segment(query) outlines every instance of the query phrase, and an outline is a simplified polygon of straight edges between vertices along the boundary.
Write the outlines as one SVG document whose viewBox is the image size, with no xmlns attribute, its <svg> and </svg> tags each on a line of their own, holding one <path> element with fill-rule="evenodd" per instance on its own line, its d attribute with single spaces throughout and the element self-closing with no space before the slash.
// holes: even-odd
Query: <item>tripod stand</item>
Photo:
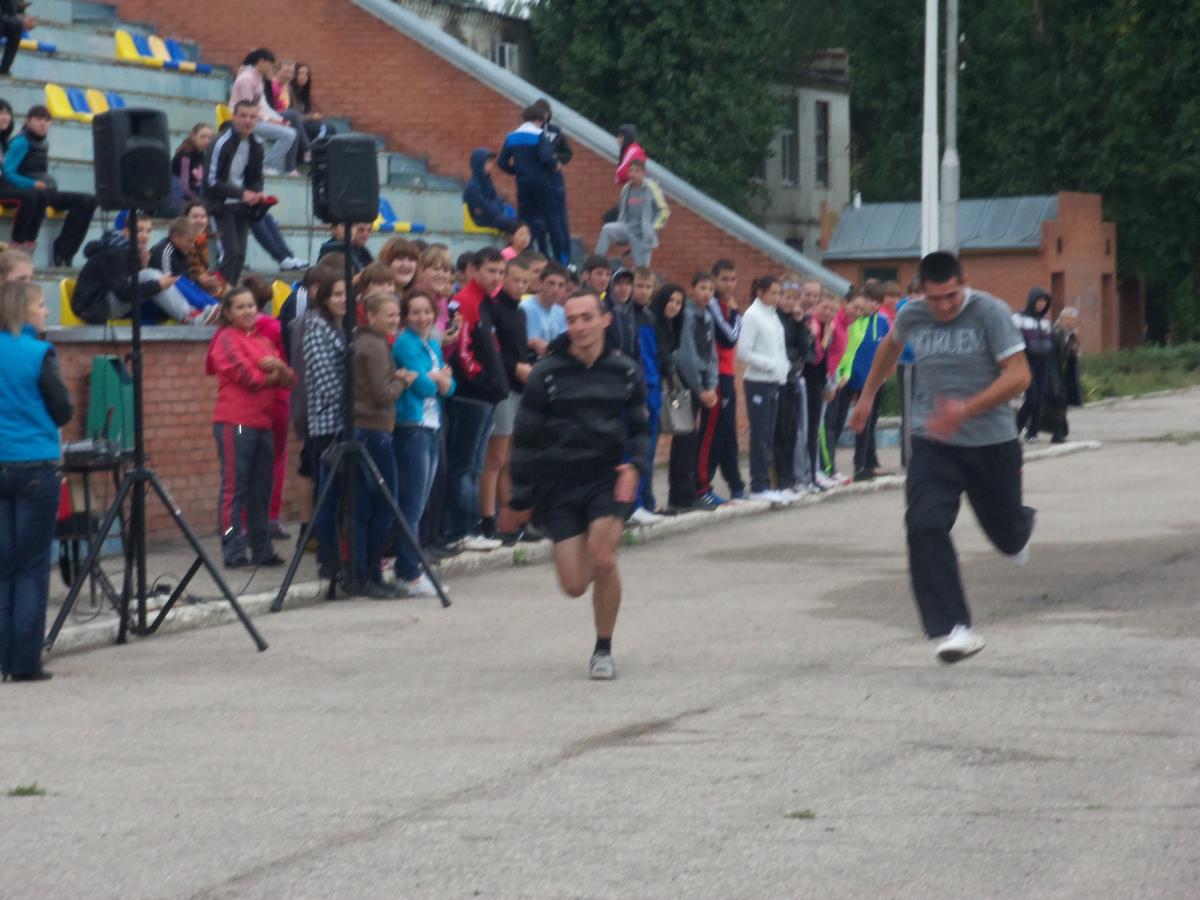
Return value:
<svg viewBox="0 0 1200 900">
<path fill-rule="evenodd" d="M 351 222 L 344 223 L 346 308 L 343 318 L 344 348 L 343 371 L 343 395 L 344 399 L 342 437 L 323 454 L 322 461 L 329 466 L 331 473 L 318 494 L 310 520 L 300 537 L 277 595 L 270 608 L 272 612 L 280 611 L 299 566 L 307 544 L 316 529 L 321 511 L 332 501 L 334 485 L 340 481 L 346 512 L 345 519 L 351 523 L 346 535 L 352 569 L 356 558 L 357 529 L 354 523 L 355 479 L 356 465 L 361 467 L 370 480 L 373 489 L 382 493 L 398 525 L 399 535 L 417 555 L 424 571 L 436 590 L 443 608 L 451 606 L 451 602 L 404 516 L 392 491 L 386 483 L 364 444 L 354 438 L 354 334 L 357 323 L 357 302 L 354 291 L 350 244 Z M 335 562 L 327 599 L 337 599 L 338 569 L 341 557 L 339 552 L 334 555 Z"/>
<path fill-rule="evenodd" d="M 127 569 L 120 601 L 117 644 L 126 643 L 132 601 L 136 599 L 137 619 L 131 628 L 136 635 L 145 636 L 155 633 L 199 570 L 205 568 L 225 599 L 229 603 L 260 651 L 268 647 L 243 609 L 217 567 L 210 558 L 167 490 L 145 460 L 143 405 L 143 361 L 140 311 L 138 307 L 138 276 L 140 261 L 137 244 L 137 211 L 130 209 L 127 221 L 130 234 L 130 288 L 133 305 L 131 320 L 134 436 L 133 467 L 125 473 L 113 502 L 90 542 L 88 555 L 47 636 L 45 646 L 47 650 L 52 647 L 89 576 L 98 566 L 99 554 L 127 500 L 131 502 L 125 538 Z M 163 503 L 175 524 L 196 554 L 196 558 L 153 621 L 148 623 L 146 557 L 146 496 L 149 488 Z M 136 583 L 132 586 L 128 568 L 132 562 Z"/>
</svg>

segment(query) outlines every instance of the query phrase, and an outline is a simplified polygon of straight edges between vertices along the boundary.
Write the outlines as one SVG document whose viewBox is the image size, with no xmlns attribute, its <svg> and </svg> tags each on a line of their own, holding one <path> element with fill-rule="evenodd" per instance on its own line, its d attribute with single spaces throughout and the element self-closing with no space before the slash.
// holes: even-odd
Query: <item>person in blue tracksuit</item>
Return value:
<svg viewBox="0 0 1200 900">
<path fill-rule="evenodd" d="M 573 157 L 573 151 L 561 128 L 552 122 L 552 111 L 549 103 L 544 97 L 532 104 L 534 108 L 540 110 L 544 115 L 542 125 L 550 142 L 556 166 L 552 174 L 555 202 L 547 217 L 548 236 L 554 258 L 562 265 L 568 265 L 571 260 L 571 242 L 563 167 L 567 165 Z"/>
<path fill-rule="evenodd" d="M 464 189 L 462 197 L 469 210 L 472 220 L 480 227 L 495 228 L 508 233 L 514 232 L 518 224 L 517 220 L 507 214 L 506 204 L 497 191 L 491 175 L 496 165 L 496 154 L 487 148 L 476 148 L 470 155 L 471 176 Z"/>
<path fill-rule="evenodd" d="M 543 255 L 549 256 L 548 237 L 549 221 L 556 204 L 553 175 L 557 165 L 552 145 L 541 124 L 544 119 L 543 110 L 530 105 L 523 112 L 523 124 L 508 135 L 498 156 L 497 163 L 502 170 L 514 176 L 516 180 L 519 219 L 530 225 L 535 245 Z"/>
</svg>

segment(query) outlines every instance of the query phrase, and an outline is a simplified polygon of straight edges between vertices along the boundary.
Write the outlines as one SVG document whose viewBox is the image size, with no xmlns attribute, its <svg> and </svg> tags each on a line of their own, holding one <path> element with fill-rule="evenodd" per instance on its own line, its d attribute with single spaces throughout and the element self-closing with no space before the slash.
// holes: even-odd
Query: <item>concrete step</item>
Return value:
<svg viewBox="0 0 1200 900">
<path fill-rule="evenodd" d="M 128 106 L 161 109 L 167 116 L 171 127 L 186 131 L 199 121 L 215 124 L 215 103 L 209 100 L 183 97 L 167 96 L 136 90 L 119 90 Z M 22 118 L 24 112 L 32 106 L 45 103 L 45 81 L 19 78 L 3 83 L 3 94 L 17 113 L 18 121 Z M 58 82 L 65 87 L 74 86 L 69 82 Z"/>
<path fill-rule="evenodd" d="M 462 207 L 458 191 L 431 190 L 385 186 L 380 195 L 388 199 L 400 220 L 424 224 L 428 230 L 457 231 L 462 228 Z M 59 130 L 51 132 L 51 171 L 61 190 L 93 193 L 95 189 L 95 171 L 92 161 L 79 159 L 70 160 L 59 157 L 60 149 L 67 148 L 82 152 L 85 148 L 84 139 L 89 136 L 85 126 L 64 124 Z M 281 224 L 291 226 L 306 226 L 312 221 L 311 206 L 311 183 L 305 177 L 268 176 L 265 185 L 267 192 L 275 195 L 280 201 L 273 214 Z M 379 155 L 380 165 L 386 165 L 386 156 Z"/>
<path fill-rule="evenodd" d="M 42 22 L 65 24 L 71 24 L 73 20 L 73 5 L 72 0 L 36 0 L 36 5 L 30 7 L 29 13 L 37 18 Z"/>
<path fill-rule="evenodd" d="M 133 92 L 158 95 L 165 97 L 206 101 L 209 105 L 227 101 L 229 94 L 229 79 L 223 72 L 206 75 L 171 72 L 118 61 L 115 56 L 87 57 L 61 53 L 52 57 L 42 54 L 22 52 L 18 54 L 12 70 L 14 78 L 41 83 L 54 82 L 64 86 L 94 87 L 105 91 L 115 90 L 123 94 Z"/>
</svg>

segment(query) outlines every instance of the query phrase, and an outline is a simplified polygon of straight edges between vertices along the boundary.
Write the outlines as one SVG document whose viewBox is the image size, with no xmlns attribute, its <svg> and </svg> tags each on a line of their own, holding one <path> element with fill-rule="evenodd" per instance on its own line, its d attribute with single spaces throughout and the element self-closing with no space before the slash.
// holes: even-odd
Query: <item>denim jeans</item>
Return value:
<svg viewBox="0 0 1200 900">
<path fill-rule="evenodd" d="M 376 489 L 375 483 L 363 465 L 359 464 L 356 479 L 357 489 L 355 507 L 355 557 L 353 571 L 354 578 L 359 581 L 379 580 L 379 564 L 389 537 L 393 515 L 390 505 L 382 492 Z M 393 451 L 392 433 L 358 428 L 355 433 L 357 440 L 362 443 L 377 467 L 389 491 L 396 493 L 396 458 Z"/>
<path fill-rule="evenodd" d="M 50 549 L 54 534 L 60 481 L 54 465 L 14 466 L 0 463 L 0 671 L 9 675 L 27 675 L 40 671 L 49 585 Z"/>
<path fill-rule="evenodd" d="M 260 245 L 278 264 L 293 256 L 279 228 L 278 223 L 269 213 L 251 225 L 251 231 L 256 240 Z"/>
<path fill-rule="evenodd" d="M 276 124 L 259 121 L 254 128 L 254 134 L 266 143 L 263 165 L 264 170 L 273 170 L 277 172 L 290 172 L 289 163 L 294 167 L 295 161 L 294 152 L 297 138 L 296 131 L 286 124 Z"/>
<path fill-rule="evenodd" d="M 455 542 L 473 533 L 479 523 L 479 486 L 494 410 L 493 404 L 482 401 L 452 397 L 444 404 L 447 433 L 447 489 L 441 529 L 443 540 L 447 543 Z"/>
<path fill-rule="evenodd" d="M 439 452 L 439 432 L 431 428 L 414 425 L 400 425 L 393 431 L 393 442 L 395 453 L 395 464 L 399 472 L 397 498 L 406 522 L 415 537 L 428 499 L 436 470 Z M 406 538 L 401 534 L 396 541 L 396 557 L 395 570 L 398 578 L 408 581 L 418 578 L 421 573 L 419 557 Z"/>
</svg>

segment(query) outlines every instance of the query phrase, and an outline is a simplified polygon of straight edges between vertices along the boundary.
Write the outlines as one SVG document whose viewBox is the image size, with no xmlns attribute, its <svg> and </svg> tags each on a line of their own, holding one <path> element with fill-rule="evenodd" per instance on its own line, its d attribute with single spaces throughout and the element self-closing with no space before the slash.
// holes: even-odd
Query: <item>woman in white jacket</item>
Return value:
<svg viewBox="0 0 1200 900">
<path fill-rule="evenodd" d="M 755 299 L 743 316 L 736 354 L 744 363 L 743 386 L 750 427 L 750 500 L 781 503 L 789 501 L 789 497 L 772 489 L 771 478 L 772 451 L 780 388 L 787 383 L 790 367 L 787 355 L 784 329 L 775 309 L 781 294 L 780 282 L 773 276 L 763 276 L 754 283 Z"/>
</svg>

